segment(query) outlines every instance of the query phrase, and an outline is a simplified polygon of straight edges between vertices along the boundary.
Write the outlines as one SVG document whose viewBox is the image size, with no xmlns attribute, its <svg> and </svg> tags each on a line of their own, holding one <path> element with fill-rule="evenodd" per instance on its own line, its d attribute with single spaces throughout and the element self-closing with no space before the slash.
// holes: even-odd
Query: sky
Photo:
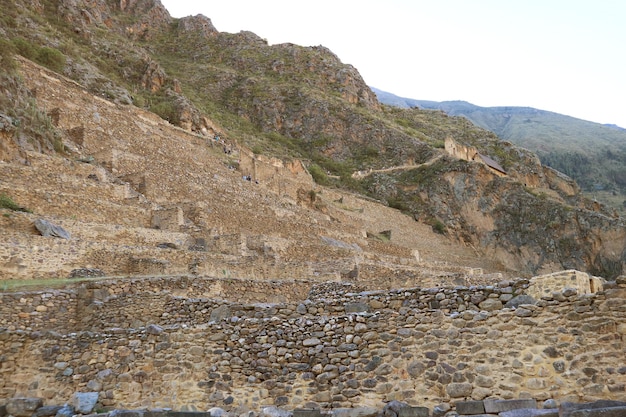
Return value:
<svg viewBox="0 0 626 417">
<path fill-rule="evenodd" d="M 174 18 L 200 14 L 210 18 L 217 31 L 233 33 L 250 30 L 271 44 L 291 43 L 303 46 L 326 46 L 343 62 L 355 66 L 368 85 L 405 98 L 436 101 L 463 100 L 479 106 L 529 106 L 599 123 L 608 123 L 626 127 L 626 1 L 618 0 L 329 0 L 304 1 L 282 0 L 160 0 Z"/>
</svg>

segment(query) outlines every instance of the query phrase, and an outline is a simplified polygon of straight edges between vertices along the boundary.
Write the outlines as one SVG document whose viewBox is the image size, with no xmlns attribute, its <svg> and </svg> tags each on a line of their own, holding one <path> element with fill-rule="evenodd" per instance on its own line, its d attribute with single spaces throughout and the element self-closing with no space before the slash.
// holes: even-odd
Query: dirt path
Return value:
<svg viewBox="0 0 626 417">
<path fill-rule="evenodd" d="M 374 170 L 371 169 L 367 171 L 357 171 L 352 174 L 352 178 L 361 179 L 376 173 L 388 172 L 404 170 L 408 170 L 430 165 L 443 157 L 443 154 L 439 154 L 428 161 L 424 163 L 420 164 L 401 165 L 382 169 Z"/>
</svg>

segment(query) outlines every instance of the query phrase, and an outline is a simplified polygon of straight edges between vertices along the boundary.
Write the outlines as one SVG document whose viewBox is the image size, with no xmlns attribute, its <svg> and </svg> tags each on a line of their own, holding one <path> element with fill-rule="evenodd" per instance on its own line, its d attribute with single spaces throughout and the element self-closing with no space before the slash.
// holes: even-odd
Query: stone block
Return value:
<svg viewBox="0 0 626 417">
<path fill-rule="evenodd" d="M 164 412 L 157 412 L 141 410 L 114 410 L 109 413 L 109 417 L 165 417 L 168 415 Z"/>
<path fill-rule="evenodd" d="M 499 417 L 559 417 L 559 413 L 557 409 L 517 409 L 515 410 L 507 411 L 499 413 Z"/>
<path fill-rule="evenodd" d="M 43 398 L 38 398 L 29 397 L 27 398 L 12 398 L 7 401 L 6 406 L 6 410 L 8 414 L 16 417 L 29 417 L 39 408 L 43 406 Z"/>
<path fill-rule="evenodd" d="M 367 304 L 358 302 L 354 302 L 350 303 L 346 303 L 345 308 L 345 310 L 346 314 L 367 312 L 369 311 L 369 307 Z"/>
<path fill-rule="evenodd" d="M 453 398 L 470 397 L 473 389 L 472 384 L 464 382 L 462 383 L 452 383 L 446 386 L 446 391 L 449 397 Z"/>
<path fill-rule="evenodd" d="M 211 415 L 209 412 L 205 412 L 183 411 L 169 411 L 167 415 L 169 417 L 211 417 Z"/>
<path fill-rule="evenodd" d="M 90 414 L 93 410 L 98 400 L 99 396 L 98 392 L 75 392 L 72 396 L 69 403 L 74 409 L 77 413 L 84 414 Z"/>
<path fill-rule="evenodd" d="M 537 404 L 536 400 L 532 399 L 523 399 L 501 400 L 494 400 L 488 399 L 484 400 L 485 410 L 487 413 L 491 413 L 496 414 L 506 411 L 514 410 L 519 409 L 537 409 Z"/>
<path fill-rule="evenodd" d="M 57 412 L 63 407 L 56 405 L 50 405 L 46 406 L 43 406 L 37 409 L 35 413 L 31 415 L 33 416 L 31 417 L 45 417 L 56 416 Z M 2 416 L 2 413 L 0 413 L 0 416 Z"/>
<path fill-rule="evenodd" d="M 578 410 L 571 413 L 569 417 L 622 417 L 626 416 L 626 405 L 621 407 L 617 407 L 603 408 L 592 409 Z"/>
<path fill-rule="evenodd" d="M 458 414 L 465 415 L 472 415 L 481 414 L 485 413 L 485 409 L 483 401 L 461 401 L 456 403 L 456 410 Z"/>
<path fill-rule="evenodd" d="M 425 407 L 413 406 L 404 407 L 399 409 L 398 413 L 398 417 L 430 417 L 430 412 L 429 408 Z"/>
<path fill-rule="evenodd" d="M 321 410 L 319 409 L 313 409 L 301 408 L 299 409 L 294 409 L 293 412 L 293 417 L 321 417 L 322 415 Z"/>
<path fill-rule="evenodd" d="M 610 400 L 600 400 L 595 402 L 585 403 L 576 403 L 564 402 L 560 407 L 560 417 L 613 417 L 614 414 L 601 414 L 604 413 L 608 413 L 608 411 L 603 411 L 598 414 L 588 414 L 594 410 L 604 410 L 617 409 L 618 412 L 622 412 L 624 414 L 615 414 L 621 416 L 626 416 L 626 402 Z M 584 413 L 576 414 L 579 411 L 584 411 Z"/>
</svg>

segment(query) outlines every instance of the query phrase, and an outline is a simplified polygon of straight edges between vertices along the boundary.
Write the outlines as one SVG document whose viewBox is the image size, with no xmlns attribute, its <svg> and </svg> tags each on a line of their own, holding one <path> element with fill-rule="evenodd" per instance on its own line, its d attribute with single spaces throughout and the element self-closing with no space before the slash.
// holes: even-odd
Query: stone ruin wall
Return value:
<svg viewBox="0 0 626 417">
<path fill-rule="evenodd" d="M 581 295 L 586 294 L 592 294 L 602 290 L 606 282 L 603 278 L 592 276 L 583 272 L 575 270 L 568 270 L 564 271 L 560 271 L 549 274 L 538 276 L 531 279 L 531 285 L 528 290 L 527 293 L 537 299 L 539 299 L 544 296 L 549 296 L 553 293 L 565 288 L 571 288 L 576 289 L 577 293 Z"/>
<path fill-rule="evenodd" d="M 394 399 L 425 406 L 468 399 L 501 398 L 529 398 L 579 402 L 600 399 L 626 400 L 626 367 L 623 360 L 626 347 L 626 287 L 623 282 L 596 294 L 580 295 L 572 288 L 546 295 L 536 304 L 504 309 L 504 302 L 528 290 L 529 281 L 506 282 L 493 286 L 354 292 L 349 284 L 330 283 L 314 286 L 312 282 L 249 282 L 243 290 L 240 282 L 229 284 L 228 280 L 157 279 L 89 282 L 73 290 L 4 294 L 0 298 L 0 399 L 18 396 L 42 397 L 51 403 L 62 403 L 76 391 L 99 391 L 101 405 L 122 408 L 159 407 L 194 409 L 252 407 L 275 405 L 291 408 L 317 405 L 323 408 L 377 406 Z M 285 292 L 286 302 L 270 304 L 244 298 L 256 290 L 257 295 Z M 206 295 L 227 295 L 237 302 L 219 301 Z"/>
<path fill-rule="evenodd" d="M 275 192 L 280 195 L 288 196 L 297 201 L 299 189 L 307 191 L 314 189 L 314 183 L 311 176 L 308 171 L 300 160 L 284 161 L 277 158 L 254 154 L 250 149 L 240 146 L 239 149 L 239 169 L 243 175 L 250 175 L 253 182 L 257 180 L 267 188 Z"/>
</svg>

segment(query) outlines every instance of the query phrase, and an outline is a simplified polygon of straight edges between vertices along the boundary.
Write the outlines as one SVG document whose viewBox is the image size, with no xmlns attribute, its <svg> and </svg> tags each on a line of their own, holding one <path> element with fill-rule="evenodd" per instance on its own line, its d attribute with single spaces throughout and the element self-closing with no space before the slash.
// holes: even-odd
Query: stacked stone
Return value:
<svg viewBox="0 0 626 417">
<path fill-rule="evenodd" d="M 336 299 L 328 298 L 281 304 L 242 304 L 203 299 L 185 299 L 168 295 L 164 310 L 177 313 L 165 318 L 161 310 L 151 315 L 160 321 L 136 329 L 114 325 L 107 329 L 66 334 L 51 332 L 0 331 L 0 351 L 2 355 L 2 380 L 0 398 L 27 393 L 55 401 L 72 390 L 97 390 L 104 405 L 166 407 L 194 404 L 204 408 L 214 404 L 230 410 L 245 404 L 260 406 L 264 404 L 303 406 L 311 403 L 323 408 L 352 407 L 396 400 L 415 405 L 453 404 L 465 400 L 532 398 L 543 401 L 552 398 L 574 401 L 626 397 L 626 368 L 623 363 L 626 322 L 625 288 L 620 287 L 590 296 L 567 294 L 514 308 L 490 309 L 503 303 L 502 296 L 514 296 L 507 303 L 515 299 L 515 286 L 463 289 L 412 289 L 384 292 L 345 293 Z M 84 325 L 103 311 L 84 308 Z M 449 309 L 433 309 L 430 302 L 451 300 Z M 133 305 L 133 293 L 121 304 Z M 136 318 L 145 312 L 140 306 Z"/>
</svg>

